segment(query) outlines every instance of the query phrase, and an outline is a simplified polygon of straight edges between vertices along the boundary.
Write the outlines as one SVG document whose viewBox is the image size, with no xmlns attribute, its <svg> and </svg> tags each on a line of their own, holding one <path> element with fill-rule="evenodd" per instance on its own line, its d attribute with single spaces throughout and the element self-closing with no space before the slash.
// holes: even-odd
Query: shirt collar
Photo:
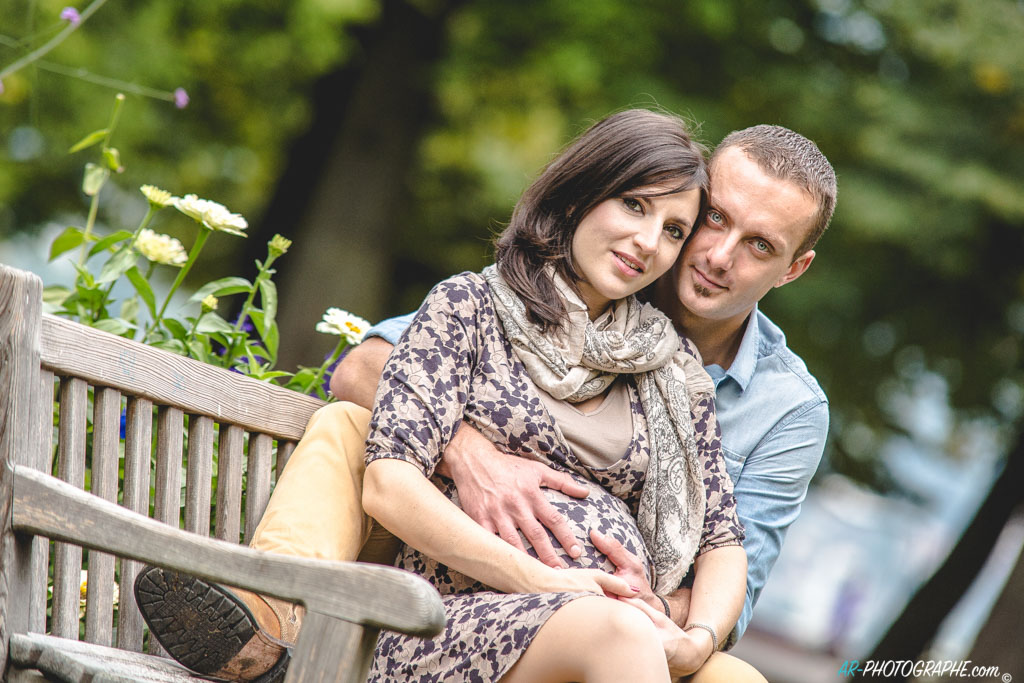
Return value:
<svg viewBox="0 0 1024 683">
<path fill-rule="evenodd" d="M 711 365 L 706 368 L 714 381 L 716 387 L 727 377 L 732 378 L 739 386 L 742 392 L 749 384 L 755 371 L 758 358 L 758 350 L 760 343 L 760 335 L 758 310 L 756 305 L 748 317 L 741 343 L 734 359 L 728 370 L 724 370 L 718 365 Z"/>
</svg>

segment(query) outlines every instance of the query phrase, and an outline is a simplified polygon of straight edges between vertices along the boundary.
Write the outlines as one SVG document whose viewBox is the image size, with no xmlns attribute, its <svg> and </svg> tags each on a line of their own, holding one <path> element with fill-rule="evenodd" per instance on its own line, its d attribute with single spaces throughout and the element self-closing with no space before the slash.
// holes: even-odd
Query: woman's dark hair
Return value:
<svg viewBox="0 0 1024 683">
<path fill-rule="evenodd" d="M 579 279 L 570 254 L 573 235 L 584 216 L 599 203 L 645 186 L 658 185 L 667 188 L 659 196 L 696 188 L 701 190 L 700 210 L 694 228 L 700 225 L 706 208 L 709 179 L 705 157 L 707 148 L 693 140 L 684 121 L 673 115 L 638 109 L 631 109 L 611 115 L 592 126 L 563 150 L 527 189 L 516 204 L 510 223 L 496 240 L 496 264 L 502 276 L 524 301 L 528 317 L 545 330 L 550 326 L 558 327 L 565 318 L 565 306 L 545 268 L 549 263 L 574 289 Z"/>
</svg>

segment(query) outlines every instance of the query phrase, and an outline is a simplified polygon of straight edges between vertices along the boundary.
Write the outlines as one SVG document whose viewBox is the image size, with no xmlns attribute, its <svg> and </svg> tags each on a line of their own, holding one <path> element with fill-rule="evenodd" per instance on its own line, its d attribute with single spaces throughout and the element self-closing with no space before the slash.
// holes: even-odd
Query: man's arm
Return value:
<svg viewBox="0 0 1024 683">
<path fill-rule="evenodd" d="M 534 548 L 540 560 L 553 567 L 567 566 L 558 557 L 545 529 L 549 529 L 570 556 L 579 557 L 581 550 L 565 518 L 548 502 L 541 489 L 551 488 L 576 497 L 585 497 L 589 491 L 565 473 L 556 471 L 538 462 L 503 453 L 489 440 L 464 422 L 448 444 L 438 468 L 439 473 L 454 479 L 464 511 L 487 530 L 526 552 L 518 531 L 520 530 Z M 378 382 L 394 345 L 389 340 L 374 336 L 366 339 L 348 353 L 331 376 L 330 387 L 334 397 L 372 409 Z M 396 341 L 412 316 L 388 320 L 385 324 Z M 401 329 L 391 323 L 400 322 Z"/>
<path fill-rule="evenodd" d="M 377 386 L 387 360 L 394 346 L 380 337 L 370 337 L 349 351 L 336 368 L 330 379 L 331 393 L 340 400 L 355 403 L 372 411 Z"/>
<path fill-rule="evenodd" d="M 744 548 L 748 557 L 747 591 L 746 601 L 736 626 L 736 637 L 741 636 L 749 623 L 753 608 L 777 559 L 788 528 L 798 516 L 810 482 L 820 462 L 829 425 L 828 409 L 825 403 L 815 402 L 795 411 L 778 423 L 744 461 L 740 474 L 734 482 L 734 492 L 737 502 L 737 510 L 745 532 Z"/>
</svg>

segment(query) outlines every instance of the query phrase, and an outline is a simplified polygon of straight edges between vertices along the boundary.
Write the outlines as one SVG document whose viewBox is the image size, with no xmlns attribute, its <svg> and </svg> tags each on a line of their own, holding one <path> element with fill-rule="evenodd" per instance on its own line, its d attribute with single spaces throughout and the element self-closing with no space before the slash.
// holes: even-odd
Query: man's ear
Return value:
<svg viewBox="0 0 1024 683">
<path fill-rule="evenodd" d="M 808 269 L 816 254 L 815 250 L 808 250 L 794 261 L 788 268 L 782 277 L 775 283 L 774 287 L 780 287 L 799 278 Z"/>
</svg>

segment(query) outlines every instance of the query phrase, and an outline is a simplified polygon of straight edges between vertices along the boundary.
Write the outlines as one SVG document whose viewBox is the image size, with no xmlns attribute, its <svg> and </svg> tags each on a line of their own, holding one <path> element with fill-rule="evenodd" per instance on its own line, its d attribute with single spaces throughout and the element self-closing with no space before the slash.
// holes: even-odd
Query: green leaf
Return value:
<svg viewBox="0 0 1024 683">
<path fill-rule="evenodd" d="M 52 314 L 61 309 L 71 294 L 71 290 L 66 287 L 58 285 L 52 285 L 44 288 L 42 294 L 43 312 Z"/>
<path fill-rule="evenodd" d="M 136 295 L 123 300 L 120 312 L 120 318 L 124 319 L 133 323 L 137 320 L 139 308 L 139 299 Z"/>
<path fill-rule="evenodd" d="M 196 328 L 197 333 L 206 334 L 221 333 L 229 335 L 234 333 L 234 328 L 219 315 L 211 311 L 202 316 Z"/>
<path fill-rule="evenodd" d="M 176 339 L 171 339 L 169 340 L 163 340 L 151 343 L 148 345 L 158 348 L 164 349 L 180 355 L 187 356 L 186 348 L 183 342 Z"/>
<path fill-rule="evenodd" d="M 293 374 L 285 371 L 266 371 L 253 376 L 253 377 L 262 381 L 267 381 L 277 378 L 291 376 L 289 375 Z"/>
<path fill-rule="evenodd" d="M 102 167 L 92 163 L 86 164 L 82 188 L 83 192 L 88 196 L 94 196 L 98 193 L 109 177 L 110 173 L 108 169 Z"/>
<path fill-rule="evenodd" d="M 97 284 L 103 284 L 115 281 L 130 269 L 136 266 L 137 254 L 131 249 L 123 248 L 112 256 L 104 265 L 101 271 L 99 278 L 96 280 Z"/>
<path fill-rule="evenodd" d="M 103 158 L 109 170 L 119 173 L 123 172 L 124 170 L 123 166 L 121 165 L 119 151 L 115 148 L 108 148 L 103 151 Z"/>
<path fill-rule="evenodd" d="M 252 309 L 250 312 L 250 317 L 256 329 L 261 331 L 261 337 L 267 351 L 268 357 L 272 364 L 276 363 L 279 341 L 279 335 L 277 323 L 273 321 L 268 326 L 265 322 L 265 315 L 263 311 L 258 309 Z"/>
<path fill-rule="evenodd" d="M 259 286 L 262 302 L 262 307 L 264 314 L 264 320 L 259 329 L 261 329 L 261 337 L 266 337 L 270 327 L 275 321 L 278 302 L 278 296 L 276 286 L 270 279 L 260 279 Z"/>
<path fill-rule="evenodd" d="M 51 244 L 49 259 L 51 261 L 61 254 L 77 247 L 81 245 L 85 238 L 84 232 L 80 229 L 72 226 L 65 229 L 59 236 L 55 238 Z"/>
<path fill-rule="evenodd" d="M 134 329 L 134 326 L 124 319 L 118 318 L 107 318 L 94 322 L 93 327 L 119 336 Z"/>
<path fill-rule="evenodd" d="M 125 272 L 128 279 L 134 287 L 136 291 L 146 305 L 151 317 L 156 318 L 155 296 L 149 283 L 142 275 L 136 266 Z"/>
<path fill-rule="evenodd" d="M 199 339 L 194 338 L 189 342 L 188 346 L 191 356 L 196 359 L 206 363 L 210 363 L 210 353 L 208 347 Z"/>
<path fill-rule="evenodd" d="M 203 286 L 190 297 L 188 301 L 200 301 L 210 295 L 219 297 L 242 292 L 247 292 L 251 290 L 252 285 L 248 280 L 238 277 L 227 277 L 210 282 Z"/>
<path fill-rule="evenodd" d="M 90 257 L 118 242 L 133 237 L 133 233 L 125 230 L 120 230 L 101 239 L 90 249 L 89 254 Z"/>
<path fill-rule="evenodd" d="M 173 338 L 184 342 L 188 335 L 188 331 L 181 322 L 173 318 L 164 318 L 162 321 L 163 326 L 170 332 Z M 183 345 L 181 349 L 185 349 Z"/>
<path fill-rule="evenodd" d="M 79 275 L 80 281 L 76 282 L 76 288 L 80 291 L 93 289 L 96 284 L 95 280 L 91 272 L 83 266 L 73 262 L 73 265 Z"/>
<path fill-rule="evenodd" d="M 71 147 L 68 153 L 72 154 L 92 146 L 102 141 L 109 131 L 106 128 L 97 130 L 89 134 Z"/>
</svg>

